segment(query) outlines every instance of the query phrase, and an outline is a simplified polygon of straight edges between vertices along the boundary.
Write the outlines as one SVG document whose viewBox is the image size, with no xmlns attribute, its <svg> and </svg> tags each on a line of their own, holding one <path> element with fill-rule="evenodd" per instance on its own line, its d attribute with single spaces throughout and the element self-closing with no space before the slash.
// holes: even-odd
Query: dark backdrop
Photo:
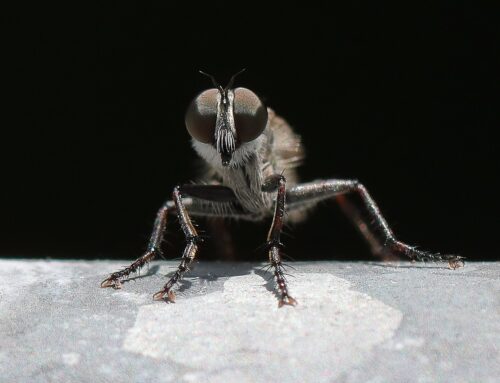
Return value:
<svg viewBox="0 0 500 383">
<path fill-rule="evenodd" d="M 71 1 L 64 5 L 28 4 L 4 11 L 3 91 L 8 100 L 2 118 L 3 173 L 0 254 L 7 256 L 111 257 L 133 258 L 144 250 L 157 209 L 176 183 L 196 178 L 195 156 L 183 123 L 185 108 L 194 95 L 211 84 L 196 71 L 203 68 L 224 82 L 238 69 L 248 68 L 236 83 L 254 90 L 302 134 L 308 155 L 300 175 L 306 180 L 328 177 L 358 178 L 367 186 L 401 239 L 428 249 L 459 253 L 475 260 L 496 258 L 498 215 L 497 191 L 498 169 L 493 131 L 497 127 L 498 65 L 493 56 L 498 49 L 497 26 L 493 10 L 468 3 L 391 6 L 353 1 L 335 5 L 325 2 L 313 6 L 240 4 L 216 1 L 181 5 L 166 1 L 133 2 L 122 1 L 90 9 Z M 307 222 L 288 230 L 288 253 L 298 259 L 356 259 L 370 257 L 366 246 L 332 202 L 312 214 Z M 268 227 L 237 223 L 232 226 L 241 258 L 265 259 L 265 255 L 255 249 L 263 242 Z M 177 226 L 172 222 L 167 238 L 173 246 L 167 246 L 170 257 L 178 257 L 181 250 Z M 201 258 L 217 257 L 209 250 L 203 251 Z"/>
</svg>

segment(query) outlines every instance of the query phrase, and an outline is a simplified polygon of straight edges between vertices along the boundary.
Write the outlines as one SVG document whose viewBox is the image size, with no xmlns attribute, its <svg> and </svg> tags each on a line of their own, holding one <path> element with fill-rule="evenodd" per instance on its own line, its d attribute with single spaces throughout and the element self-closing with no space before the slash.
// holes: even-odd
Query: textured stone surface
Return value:
<svg viewBox="0 0 500 383">
<path fill-rule="evenodd" d="M 262 271 L 261 265 L 245 263 L 199 263 L 179 286 L 176 305 L 152 301 L 152 296 L 165 282 L 165 275 L 172 272 L 176 264 L 172 262 L 158 262 L 118 290 L 98 288 L 105 276 L 128 262 L 40 261 L 4 260 L 0 262 L 0 380 L 7 382 L 107 382 L 111 381 L 184 382 L 305 382 L 497 382 L 500 374 L 500 263 L 468 263 L 465 268 L 452 271 L 441 265 L 322 262 L 295 263 L 289 281 L 291 293 L 299 302 L 299 306 L 278 308 L 271 275 Z"/>
</svg>

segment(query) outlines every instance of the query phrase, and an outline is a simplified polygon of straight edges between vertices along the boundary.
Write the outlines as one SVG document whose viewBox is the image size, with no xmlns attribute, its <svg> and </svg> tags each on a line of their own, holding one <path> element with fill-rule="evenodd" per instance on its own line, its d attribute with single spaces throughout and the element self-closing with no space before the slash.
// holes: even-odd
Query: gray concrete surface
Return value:
<svg viewBox="0 0 500 383">
<path fill-rule="evenodd" d="M 468 263 L 465 268 L 452 271 L 441 265 L 322 262 L 295 263 L 289 281 L 291 293 L 299 302 L 299 306 L 278 308 L 270 275 L 258 269 L 261 265 L 242 263 L 199 263 L 181 284 L 175 305 L 152 301 L 152 296 L 163 284 L 166 276 L 174 270 L 174 262 L 156 262 L 121 290 L 101 289 L 98 284 L 105 276 L 128 262 L 42 261 L 2 260 L 0 264 L 0 382 L 9 382 L 373 382 L 498 382 L 500 377 L 500 263 Z"/>
</svg>

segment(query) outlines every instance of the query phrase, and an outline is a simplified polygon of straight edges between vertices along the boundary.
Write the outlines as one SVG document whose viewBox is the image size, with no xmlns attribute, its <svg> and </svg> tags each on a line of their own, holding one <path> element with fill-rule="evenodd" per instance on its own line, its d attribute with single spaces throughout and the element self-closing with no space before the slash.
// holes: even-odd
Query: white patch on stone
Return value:
<svg viewBox="0 0 500 383">
<path fill-rule="evenodd" d="M 241 376 L 251 377 L 251 381 L 301 381 L 328 382 L 361 362 L 374 346 L 391 338 L 401 322 L 402 316 L 401 312 L 365 294 L 350 290 L 350 282 L 328 274 L 310 273 L 297 275 L 289 279 L 290 291 L 299 302 L 298 306 L 278 308 L 276 296 L 264 287 L 265 281 L 256 274 L 228 278 L 223 291 L 187 299 L 178 299 L 176 304 L 157 303 L 140 307 L 135 324 L 129 331 L 123 345 L 125 350 L 154 358 L 172 360 L 188 368 L 197 375 L 201 373 L 205 382 L 226 380 L 243 382 Z"/>
<path fill-rule="evenodd" d="M 76 353 L 64 353 L 66 354 L 62 354 L 62 357 L 63 363 L 69 366 L 73 366 L 79 363 L 80 359 L 80 355 Z"/>
<path fill-rule="evenodd" d="M 425 342 L 424 338 L 420 337 L 415 338 L 411 337 L 406 337 L 406 338 L 396 341 L 392 340 L 386 343 L 384 347 L 388 349 L 391 349 L 399 351 L 408 348 L 420 348 L 424 346 Z"/>
<path fill-rule="evenodd" d="M 139 305 L 151 302 L 151 298 L 152 294 L 144 294 L 132 293 L 124 291 L 118 291 L 113 294 L 114 297 L 118 297 L 132 303 Z"/>
</svg>

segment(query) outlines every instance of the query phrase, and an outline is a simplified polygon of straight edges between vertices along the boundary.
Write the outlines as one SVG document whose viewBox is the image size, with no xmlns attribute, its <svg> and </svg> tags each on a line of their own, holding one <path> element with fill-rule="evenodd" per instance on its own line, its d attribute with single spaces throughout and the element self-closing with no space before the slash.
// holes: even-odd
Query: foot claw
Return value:
<svg viewBox="0 0 500 383">
<path fill-rule="evenodd" d="M 297 301 L 293 298 L 289 296 L 285 296 L 281 298 L 278 304 L 279 309 L 285 305 L 295 306 L 297 305 Z"/>
<path fill-rule="evenodd" d="M 111 277 L 110 277 L 106 279 L 101 283 L 101 288 L 104 288 L 111 287 L 115 289 L 121 289 L 122 287 L 121 281 L 118 279 Z"/>
<path fill-rule="evenodd" d="M 448 262 L 448 268 L 453 269 L 453 270 L 464 266 L 465 262 L 464 261 L 465 258 L 457 255 L 444 255 L 437 253 L 433 253 L 425 251 L 419 250 L 402 242 L 397 241 L 393 243 L 388 245 L 388 249 L 394 254 L 397 254 L 401 256 L 405 256 L 409 258 L 411 263 L 420 262 Z"/>
<path fill-rule="evenodd" d="M 464 257 L 457 256 L 453 258 L 448 260 L 448 268 L 454 270 L 455 270 L 461 267 L 464 267 L 465 264 Z"/>
<path fill-rule="evenodd" d="M 166 302 L 175 303 L 175 299 L 176 299 L 175 293 L 171 290 L 161 290 L 153 295 L 153 299 L 156 301 L 160 301 L 162 300 Z M 167 296 L 165 299 L 165 295 Z"/>
</svg>

